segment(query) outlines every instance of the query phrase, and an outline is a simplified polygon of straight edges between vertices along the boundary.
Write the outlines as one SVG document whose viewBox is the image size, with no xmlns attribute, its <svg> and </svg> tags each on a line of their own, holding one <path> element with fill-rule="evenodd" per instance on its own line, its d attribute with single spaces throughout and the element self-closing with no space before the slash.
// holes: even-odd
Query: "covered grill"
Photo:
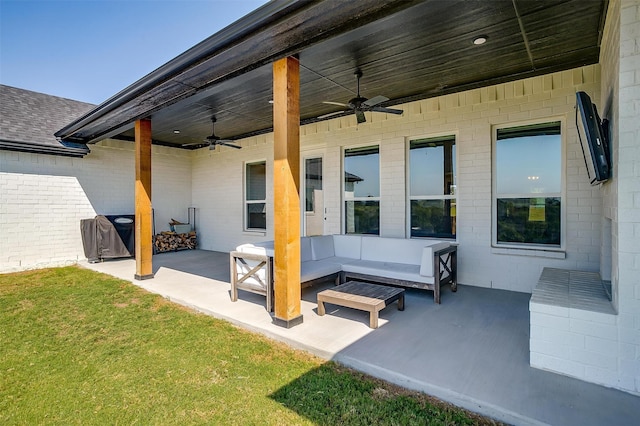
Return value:
<svg viewBox="0 0 640 426">
<path fill-rule="evenodd" d="M 92 264 L 106 259 L 129 257 L 135 257 L 135 215 L 99 215 L 92 219 L 85 219 L 81 220 L 81 232 L 85 256 Z"/>
</svg>

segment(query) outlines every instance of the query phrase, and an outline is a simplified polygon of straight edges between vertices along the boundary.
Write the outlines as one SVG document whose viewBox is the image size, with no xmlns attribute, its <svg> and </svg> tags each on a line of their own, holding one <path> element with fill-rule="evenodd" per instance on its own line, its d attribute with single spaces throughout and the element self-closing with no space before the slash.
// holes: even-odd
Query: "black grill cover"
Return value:
<svg viewBox="0 0 640 426">
<path fill-rule="evenodd" d="M 99 215 L 92 219 L 87 219 L 81 220 L 81 231 L 83 244 L 85 255 L 90 262 L 96 262 L 104 259 L 108 259 L 126 257 L 133 257 L 135 254 L 135 215 L 115 215 L 105 216 Z"/>
</svg>

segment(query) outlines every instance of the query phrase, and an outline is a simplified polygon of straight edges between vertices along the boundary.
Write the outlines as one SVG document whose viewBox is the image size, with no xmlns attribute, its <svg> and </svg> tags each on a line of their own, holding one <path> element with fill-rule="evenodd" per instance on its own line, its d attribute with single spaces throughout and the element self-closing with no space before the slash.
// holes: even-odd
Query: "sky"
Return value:
<svg viewBox="0 0 640 426">
<path fill-rule="evenodd" d="M 90 103 L 99 104 L 183 52 L 264 4 L 265 0 L 0 0 L 0 84 L 6 85 Z"/>
</svg>

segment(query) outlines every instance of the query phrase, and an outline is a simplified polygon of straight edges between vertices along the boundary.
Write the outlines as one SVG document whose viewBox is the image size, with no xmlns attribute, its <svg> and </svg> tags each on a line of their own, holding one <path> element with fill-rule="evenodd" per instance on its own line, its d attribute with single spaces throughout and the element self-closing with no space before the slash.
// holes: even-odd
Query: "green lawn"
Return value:
<svg viewBox="0 0 640 426">
<path fill-rule="evenodd" d="M 487 420 L 446 405 L 421 394 L 412 393 L 373 379 L 235 327 L 225 322 L 188 310 L 121 280 L 76 267 L 67 267 L 0 275 L 0 424 L 34 425 L 39 424 L 156 424 L 160 425 L 189 424 L 294 425 L 298 424 L 355 425 L 494 424 Z"/>
</svg>

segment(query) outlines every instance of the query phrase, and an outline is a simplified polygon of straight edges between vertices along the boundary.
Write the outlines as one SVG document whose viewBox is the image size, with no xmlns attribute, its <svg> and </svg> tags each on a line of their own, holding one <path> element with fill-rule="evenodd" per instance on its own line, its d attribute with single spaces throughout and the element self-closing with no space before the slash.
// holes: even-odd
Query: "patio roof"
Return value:
<svg viewBox="0 0 640 426">
<path fill-rule="evenodd" d="M 294 55 L 300 59 L 300 112 L 302 125 L 324 119 L 324 115 L 341 112 L 342 108 L 323 101 L 346 103 L 356 94 L 355 70 L 363 71 L 361 91 L 366 98 L 383 95 L 391 99 L 381 105 L 388 106 L 573 68 L 598 62 L 601 38 L 608 0 L 496 0 L 492 1 L 436 0 L 414 1 L 402 0 L 345 2 L 332 0 L 285 0 L 270 2 L 197 45 L 115 95 L 88 113 L 57 132 L 56 136 L 66 141 L 93 143 L 109 137 L 133 140 L 133 122 L 142 118 L 153 119 L 153 143 L 179 147 L 183 144 L 198 142 L 211 133 L 211 116 L 216 115 L 216 135 L 226 139 L 236 139 L 272 131 L 272 61 Z M 475 45 L 473 40 L 484 35 L 487 43 Z"/>
</svg>

